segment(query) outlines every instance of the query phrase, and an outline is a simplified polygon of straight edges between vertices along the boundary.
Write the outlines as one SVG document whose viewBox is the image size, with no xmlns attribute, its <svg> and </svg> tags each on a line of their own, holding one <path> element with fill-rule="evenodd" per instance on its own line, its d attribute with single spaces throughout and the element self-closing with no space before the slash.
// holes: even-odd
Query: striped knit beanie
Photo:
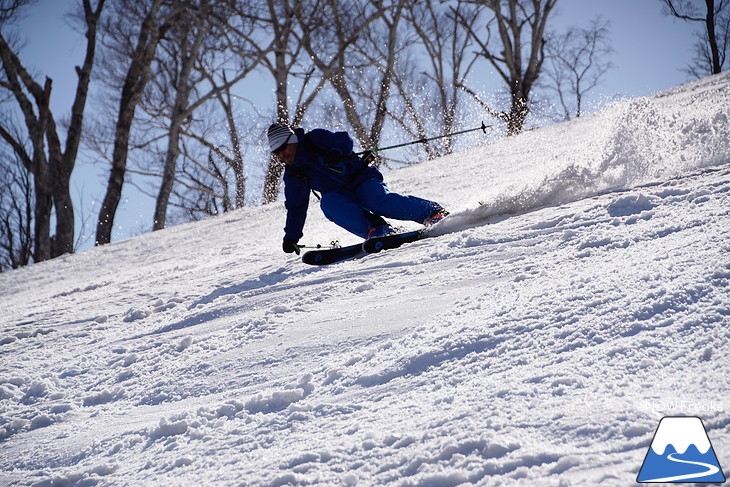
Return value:
<svg viewBox="0 0 730 487">
<path fill-rule="evenodd" d="M 267 136 L 270 149 L 272 152 L 278 149 L 288 143 L 298 143 L 298 138 L 291 128 L 287 125 L 275 123 L 268 128 Z"/>
</svg>

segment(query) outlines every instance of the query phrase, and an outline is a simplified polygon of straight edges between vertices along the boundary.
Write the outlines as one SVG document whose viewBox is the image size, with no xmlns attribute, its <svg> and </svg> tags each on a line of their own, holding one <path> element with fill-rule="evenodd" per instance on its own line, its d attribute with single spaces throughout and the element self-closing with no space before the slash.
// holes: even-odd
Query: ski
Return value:
<svg viewBox="0 0 730 487">
<path fill-rule="evenodd" d="M 384 250 L 397 248 L 406 243 L 414 242 L 425 237 L 425 236 L 422 230 L 408 232 L 391 234 L 386 236 L 371 238 L 362 243 L 362 249 L 367 253 L 377 253 Z"/>
<path fill-rule="evenodd" d="M 343 247 L 327 248 L 312 250 L 304 253 L 302 257 L 303 262 L 310 265 L 326 265 L 357 257 L 362 254 L 377 253 L 384 250 L 397 248 L 406 243 L 414 242 L 426 237 L 422 230 L 393 234 L 369 239 L 361 243 Z"/>
<path fill-rule="evenodd" d="M 362 244 L 349 245 L 351 246 L 339 247 L 325 248 L 308 251 L 303 254 L 302 260 L 305 264 L 322 266 L 330 264 L 355 257 L 359 254 L 363 253 Z"/>
</svg>

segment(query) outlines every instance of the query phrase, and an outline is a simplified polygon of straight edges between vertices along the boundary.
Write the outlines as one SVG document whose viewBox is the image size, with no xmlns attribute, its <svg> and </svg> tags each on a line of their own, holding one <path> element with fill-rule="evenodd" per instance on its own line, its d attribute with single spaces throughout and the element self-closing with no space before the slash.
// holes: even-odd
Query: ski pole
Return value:
<svg viewBox="0 0 730 487">
<path fill-rule="evenodd" d="M 336 248 L 340 246 L 339 241 L 334 241 L 330 242 L 329 247 L 325 245 L 320 244 L 312 245 L 298 245 L 296 246 L 300 249 L 315 249 L 332 248 Z"/>
<path fill-rule="evenodd" d="M 424 138 L 417 140 L 409 142 L 386 147 L 382 148 L 378 148 L 364 151 L 356 153 L 356 155 L 361 155 L 365 154 L 369 152 L 372 153 L 412 145 L 423 143 L 438 139 L 462 134 L 479 130 L 482 130 L 486 135 L 486 129 L 493 126 L 492 125 L 486 126 L 482 120 L 481 126 L 452 133 L 433 137 L 429 138 Z"/>
</svg>

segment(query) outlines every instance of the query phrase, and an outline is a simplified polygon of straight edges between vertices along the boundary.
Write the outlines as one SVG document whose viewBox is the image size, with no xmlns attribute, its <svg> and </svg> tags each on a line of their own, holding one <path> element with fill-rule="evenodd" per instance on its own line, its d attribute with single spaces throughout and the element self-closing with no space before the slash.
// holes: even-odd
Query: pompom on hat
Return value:
<svg viewBox="0 0 730 487">
<path fill-rule="evenodd" d="M 287 125 L 275 123 L 268 128 L 267 134 L 269 146 L 272 153 L 277 151 L 282 148 L 287 144 L 292 143 L 298 143 L 298 138 L 291 128 Z"/>
</svg>

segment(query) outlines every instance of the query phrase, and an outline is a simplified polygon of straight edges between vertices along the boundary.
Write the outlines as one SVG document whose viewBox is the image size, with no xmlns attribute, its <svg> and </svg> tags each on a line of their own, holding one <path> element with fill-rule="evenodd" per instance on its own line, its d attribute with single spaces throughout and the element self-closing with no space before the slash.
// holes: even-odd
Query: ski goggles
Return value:
<svg viewBox="0 0 730 487">
<path fill-rule="evenodd" d="M 285 140 L 279 147 L 272 151 L 272 154 L 277 155 L 278 155 L 285 150 L 293 134 L 289 134 L 289 135 Z"/>
</svg>

